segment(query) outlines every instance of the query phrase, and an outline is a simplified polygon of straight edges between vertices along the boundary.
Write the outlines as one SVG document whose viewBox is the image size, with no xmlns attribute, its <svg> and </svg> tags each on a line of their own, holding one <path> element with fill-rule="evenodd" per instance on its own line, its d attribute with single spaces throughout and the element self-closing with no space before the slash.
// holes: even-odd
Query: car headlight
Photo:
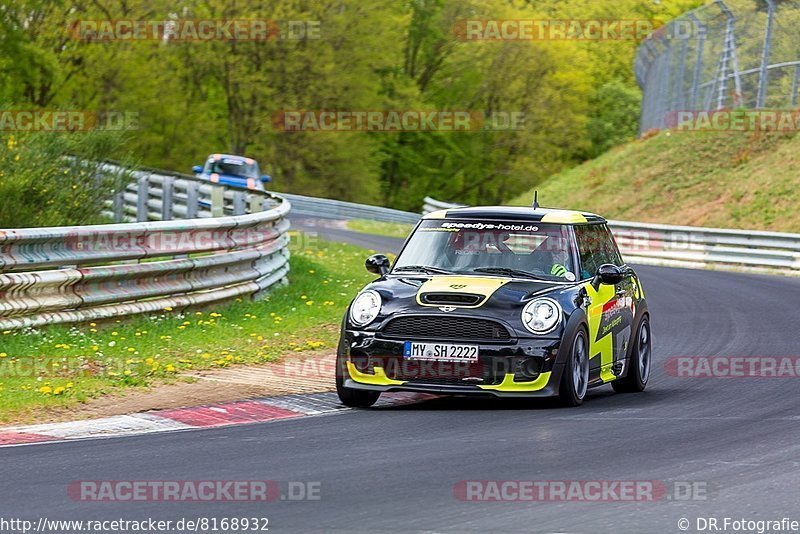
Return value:
<svg viewBox="0 0 800 534">
<path fill-rule="evenodd" d="M 350 309 L 350 319 L 352 323 L 358 326 L 364 326 L 370 323 L 376 318 L 380 311 L 381 305 L 381 300 L 380 296 L 376 291 L 370 290 L 366 290 L 359 294 L 354 300 Z"/>
<path fill-rule="evenodd" d="M 526 305 L 523 309 L 522 314 L 522 322 L 528 330 L 535 334 L 545 334 L 551 331 L 557 327 L 561 320 L 562 310 L 558 302 L 550 298 L 540 298 L 534 300 Z"/>
</svg>

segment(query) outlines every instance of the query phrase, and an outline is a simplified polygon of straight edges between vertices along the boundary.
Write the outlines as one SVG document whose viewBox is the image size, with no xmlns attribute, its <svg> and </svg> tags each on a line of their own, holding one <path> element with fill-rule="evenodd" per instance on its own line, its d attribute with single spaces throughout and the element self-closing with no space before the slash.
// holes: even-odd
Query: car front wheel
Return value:
<svg viewBox="0 0 800 534">
<path fill-rule="evenodd" d="M 584 330 L 580 329 L 576 334 L 572 342 L 570 350 L 562 376 L 559 392 L 562 403 L 567 406 L 578 406 L 582 404 L 588 388 L 589 374 L 589 365 L 587 336 Z"/>
</svg>

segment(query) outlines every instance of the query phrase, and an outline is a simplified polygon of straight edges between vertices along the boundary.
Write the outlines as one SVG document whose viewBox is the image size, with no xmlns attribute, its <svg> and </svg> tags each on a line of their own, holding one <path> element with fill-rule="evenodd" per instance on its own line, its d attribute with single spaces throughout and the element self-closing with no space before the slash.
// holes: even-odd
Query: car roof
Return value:
<svg viewBox="0 0 800 534">
<path fill-rule="evenodd" d="M 433 212 L 426 215 L 422 219 L 454 219 L 477 220 L 500 220 L 568 224 L 605 223 L 607 219 L 592 213 L 579 211 L 543 208 L 539 208 L 511 206 L 482 206 L 480 207 L 470 207 L 452 208 Z"/>
<path fill-rule="evenodd" d="M 233 159 L 241 161 L 248 164 L 253 164 L 256 162 L 251 158 L 247 157 L 238 155 L 215 153 L 210 155 L 207 159 L 212 159 L 216 160 L 223 159 Z"/>
</svg>

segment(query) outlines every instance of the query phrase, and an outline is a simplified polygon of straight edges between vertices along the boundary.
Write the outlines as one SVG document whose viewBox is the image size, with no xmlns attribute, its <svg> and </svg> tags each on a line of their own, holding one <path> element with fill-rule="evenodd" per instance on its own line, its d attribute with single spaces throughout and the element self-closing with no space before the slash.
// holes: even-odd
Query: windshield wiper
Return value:
<svg viewBox="0 0 800 534">
<path fill-rule="evenodd" d="M 527 271 L 510 268 L 500 267 L 483 267 L 474 269 L 470 272 L 475 272 L 513 276 L 537 279 L 541 279 L 541 277 Z"/>
<path fill-rule="evenodd" d="M 394 269 L 394 272 L 415 271 L 421 272 L 429 274 L 454 274 L 454 272 L 448 270 L 430 266 L 418 265 L 409 265 L 405 266 L 402 266 Z"/>
</svg>

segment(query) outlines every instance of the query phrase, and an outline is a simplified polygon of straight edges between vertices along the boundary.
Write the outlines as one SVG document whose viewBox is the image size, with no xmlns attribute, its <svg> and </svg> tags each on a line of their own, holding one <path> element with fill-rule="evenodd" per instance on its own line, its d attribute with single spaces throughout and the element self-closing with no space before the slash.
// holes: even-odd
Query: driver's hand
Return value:
<svg viewBox="0 0 800 534">
<path fill-rule="evenodd" d="M 567 273 L 567 271 L 566 267 L 560 264 L 554 264 L 551 269 L 550 274 L 551 274 L 558 277 L 565 277 Z"/>
</svg>

